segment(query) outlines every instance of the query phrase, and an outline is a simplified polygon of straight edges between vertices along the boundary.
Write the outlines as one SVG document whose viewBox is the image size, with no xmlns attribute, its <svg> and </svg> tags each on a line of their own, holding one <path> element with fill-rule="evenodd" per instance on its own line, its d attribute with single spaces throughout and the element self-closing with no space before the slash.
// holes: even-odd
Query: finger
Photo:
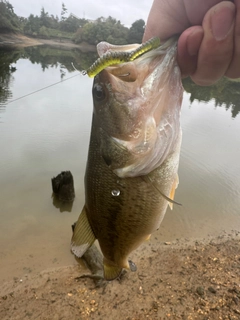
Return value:
<svg viewBox="0 0 240 320">
<path fill-rule="evenodd" d="M 199 50 L 203 37 L 204 34 L 203 29 L 201 26 L 195 26 L 189 28 L 181 34 L 181 35 L 178 41 L 178 53 L 177 60 L 181 71 L 182 77 L 185 77 L 190 75 L 194 73 L 197 67 L 198 55 Z"/>
<path fill-rule="evenodd" d="M 184 5 L 183 0 L 172 0 L 164 1 L 154 0 L 149 14 L 143 38 L 143 42 L 144 42 L 155 36 L 160 37 L 161 40 L 165 40 L 174 35 L 175 34 L 179 34 L 183 31 L 190 26 L 186 13 Z"/>
<path fill-rule="evenodd" d="M 234 50 L 232 60 L 227 71 L 225 75 L 231 78 L 239 78 L 240 76 L 240 0 L 235 0 L 236 10 L 235 28 L 234 31 Z"/>
<path fill-rule="evenodd" d="M 208 10 L 214 6 L 222 1 L 223 0 L 199 0 L 183 0 L 185 7 L 187 16 L 192 26 L 193 25 L 201 25 L 204 17 Z"/>
<path fill-rule="evenodd" d="M 198 55 L 197 69 L 191 76 L 194 82 L 200 85 L 209 85 L 215 82 L 225 74 L 231 61 L 233 52 L 233 39 L 234 31 L 235 9 L 235 5 L 232 3 L 227 1 L 223 1 L 210 9 L 206 14 L 203 21 L 203 25 L 204 35 Z"/>
<path fill-rule="evenodd" d="M 143 42 L 148 41 L 152 36 L 157 36 L 161 38 L 161 40 L 165 40 L 174 35 L 175 34 L 179 34 L 185 30 L 192 25 L 201 25 L 204 17 L 207 11 L 212 7 L 218 3 L 222 2 L 222 0 L 158 0 L 154 0 L 149 14 L 143 38 Z"/>
</svg>

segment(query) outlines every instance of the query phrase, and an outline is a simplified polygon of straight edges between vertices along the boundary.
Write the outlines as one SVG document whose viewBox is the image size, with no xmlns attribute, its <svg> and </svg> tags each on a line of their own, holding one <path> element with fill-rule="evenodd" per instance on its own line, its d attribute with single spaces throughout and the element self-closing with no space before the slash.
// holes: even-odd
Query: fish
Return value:
<svg viewBox="0 0 240 320">
<path fill-rule="evenodd" d="M 135 250 L 159 228 L 168 206 L 173 207 L 175 191 L 179 183 L 178 172 L 182 135 L 180 119 L 183 90 L 181 79 L 181 73 L 176 61 L 177 45 L 177 40 L 173 38 L 159 46 L 136 55 L 136 58 L 111 63 L 111 55 L 116 58 L 116 52 L 137 52 L 140 44 L 121 46 L 112 45 L 105 42 L 98 43 L 97 49 L 100 58 L 107 54 L 108 64 L 102 69 L 99 62 L 89 69 L 95 75 L 92 88 L 93 106 L 92 124 L 88 155 L 84 181 L 85 185 L 85 203 L 74 229 L 71 241 L 71 250 L 77 257 L 81 257 L 93 244 L 97 238 L 103 257 L 104 278 L 109 281 L 119 277 L 124 269 L 135 271 L 137 266 L 127 257 Z"/>
</svg>

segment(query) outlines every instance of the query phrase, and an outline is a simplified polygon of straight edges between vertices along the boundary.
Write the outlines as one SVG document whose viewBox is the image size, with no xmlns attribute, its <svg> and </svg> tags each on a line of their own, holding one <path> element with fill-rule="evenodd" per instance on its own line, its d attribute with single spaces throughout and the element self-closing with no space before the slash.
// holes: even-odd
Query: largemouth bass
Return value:
<svg viewBox="0 0 240 320">
<path fill-rule="evenodd" d="M 85 178 L 85 204 L 75 227 L 71 243 L 71 250 L 76 256 L 81 257 L 97 238 L 103 255 L 104 274 L 105 280 L 112 280 L 118 277 L 124 269 L 135 269 L 133 263 L 128 260 L 129 254 L 134 250 L 155 231 L 158 229 L 168 206 L 172 207 L 175 190 L 178 184 L 178 171 L 179 159 L 182 136 L 180 124 L 180 113 L 183 91 L 180 71 L 176 62 L 176 40 L 172 40 L 159 47 L 141 55 L 134 60 L 107 67 L 95 76 L 92 91 L 94 105 L 91 134 Z M 105 42 L 99 44 L 97 48 L 100 57 L 107 52 L 127 52 L 135 50 L 140 45 L 122 46 L 113 46 Z"/>
</svg>

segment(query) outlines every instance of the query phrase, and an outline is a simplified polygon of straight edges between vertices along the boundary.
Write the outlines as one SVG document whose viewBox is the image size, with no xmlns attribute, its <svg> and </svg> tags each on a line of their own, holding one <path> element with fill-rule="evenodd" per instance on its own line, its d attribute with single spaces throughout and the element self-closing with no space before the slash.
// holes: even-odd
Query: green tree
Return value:
<svg viewBox="0 0 240 320">
<path fill-rule="evenodd" d="M 86 41 L 90 43 L 91 44 L 95 44 L 97 43 L 96 38 L 97 29 L 95 24 L 93 23 L 88 23 L 82 28 L 82 32 L 81 39 L 82 41 Z"/>
<path fill-rule="evenodd" d="M 62 21 L 61 20 L 60 29 L 68 32 L 72 32 L 75 33 L 78 29 L 80 27 L 80 23 L 79 19 L 71 14 L 68 18 Z"/>
<path fill-rule="evenodd" d="M 0 5 L 0 32 L 20 31 L 20 22 L 18 17 L 14 12 L 13 7 L 9 2 L 5 0 L 1 0 Z"/>
<path fill-rule="evenodd" d="M 42 7 L 40 14 L 40 25 L 43 26 L 47 27 L 47 28 L 51 27 L 51 19 L 48 14 L 49 13 L 45 11 L 44 7 Z"/>
<path fill-rule="evenodd" d="M 30 14 L 24 27 L 24 32 L 27 34 L 36 36 L 39 32 L 41 26 L 41 22 L 39 17 L 32 14 Z"/>
<path fill-rule="evenodd" d="M 128 33 L 128 28 L 124 27 L 120 22 L 115 19 L 111 17 L 106 18 L 100 17 L 95 22 L 91 22 L 87 23 L 83 26 L 81 31 L 78 30 L 78 40 L 90 42 L 88 43 L 92 44 L 96 44 L 100 42 L 101 41 L 107 41 L 112 43 L 113 44 L 125 44 L 127 43 Z"/>
<path fill-rule="evenodd" d="M 54 15 L 51 15 L 49 18 L 50 28 L 57 29 L 59 28 L 59 20 L 58 16 L 54 17 Z"/>
<path fill-rule="evenodd" d="M 138 20 L 136 20 L 132 25 L 129 30 L 128 38 L 128 42 L 131 43 L 141 43 L 142 41 L 143 34 L 144 32 L 145 24 L 144 20 L 140 19 Z"/>
<path fill-rule="evenodd" d="M 65 16 L 67 13 L 67 9 L 64 3 L 62 3 L 61 18 L 62 21 L 65 21 L 66 20 L 66 16 Z"/>
</svg>

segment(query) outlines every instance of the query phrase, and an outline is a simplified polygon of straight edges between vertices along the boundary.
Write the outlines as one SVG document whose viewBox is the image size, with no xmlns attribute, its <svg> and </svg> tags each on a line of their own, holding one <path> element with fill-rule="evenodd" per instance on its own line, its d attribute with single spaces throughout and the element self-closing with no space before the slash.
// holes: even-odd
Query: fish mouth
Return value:
<svg viewBox="0 0 240 320">
<path fill-rule="evenodd" d="M 109 99 L 105 99 L 104 103 L 119 104 L 119 107 L 129 104 L 127 103 L 136 99 L 142 99 L 141 87 L 145 79 L 148 77 L 149 71 L 148 67 L 139 68 L 136 62 L 128 62 L 121 64 L 117 65 L 108 67 L 100 72 L 95 78 L 95 84 L 99 83 L 105 88 L 106 92 L 106 97 Z M 126 115 L 126 116 L 130 116 L 130 113 Z"/>
<path fill-rule="evenodd" d="M 120 178 L 133 177 L 140 175 L 145 175 L 157 168 L 165 159 L 168 153 L 174 149 L 175 145 L 175 141 L 179 133 L 180 122 L 179 122 L 182 93 L 182 87 L 178 81 L 179 71 L 176 67 L 175 58 L 176 50 L 175 46 L 167 50 L 165 56 L 160 50 L 149 53 L 132 62 L 128 62 L 107 67 L 103 70 L 95 77 L 94 88 L 96 87 L 96 96 L 93 93 L 95 122 L 98 128 L 100 135 L 100 151 L 103 158 L 108 167 Z"/>
<path fill-rule="evenodd" d="M 118 79 L 125 82 L 134 82 L 137 80 L 139 72 L 138 71 L 134 63 L 133 62 L 129 62 L 127 63 L 121 64 L 116 66 L 112 66 L 105 69 L 106 72 L 112 75 Z"/>
</svg>

